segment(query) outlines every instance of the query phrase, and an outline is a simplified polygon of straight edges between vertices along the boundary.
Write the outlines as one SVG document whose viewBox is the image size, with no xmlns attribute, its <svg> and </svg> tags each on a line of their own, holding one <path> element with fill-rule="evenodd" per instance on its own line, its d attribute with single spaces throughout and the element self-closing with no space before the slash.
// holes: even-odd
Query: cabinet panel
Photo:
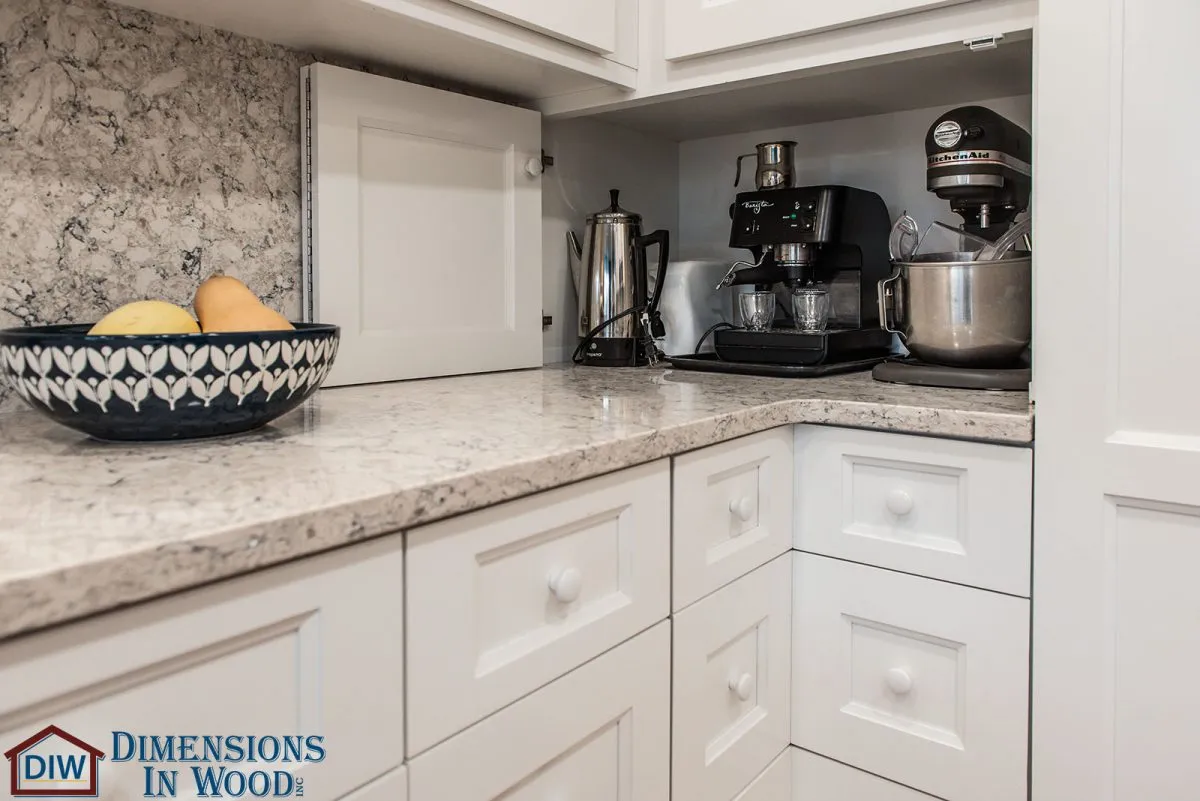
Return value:
<svg viewBox="0 0 1200 801">
<path fill-rule="evenodd" d="M 939 801 L 932 797 L 866 772 L 845 765 L 798 748 L 792 748 L 794 755 L 793 764 L 793 801 Z"/>
<path fill-rule="evenodd" d="M 791 0 L 726 0 L 722 2 L 707 0 L 664 0 L 666 13 L 664 28 L 666 59 L 674 60 L 714 53 L 889 17 L 971 1 L 967 0 L 849 0 L 839 3 L 795 2 Z"/>
<path fill-rule="evenodd" d="M 804 426 L 796 426 L 796 547 L 802 550 L 1027 597 L 1030 590 L 1032 487 L 1032 449 L 887 433 Z"/>
<path fill-rule="evenodd" d="M 1028 741 L 1029 602 L 1023 599 L 807 554 L 796 555 L 792 743 L 810 750 L 951 801 L 1008 801 L 1025 797 Z"/>
<path fill-rule="evenodd" d="M 617 0 L 572 0 L 568 2 L 547 2 L 543 0 L 453 0 L 458 3 L 589 49 L 602 54 L 613 53 L 617 45 Z"/>
<path fill-rule="evenodd" d="M 0 740 L 5 750 L 53 724 L 108 755 L 100 764 L 99 797 L 124 800 L 146 792 L 145 763 L 118 759 L 132 748 L 127 738 L 118 743 L 114 730 L 137 735 L 242 735 L 273 736 L 322 735 L 327 759 L 319 762 L 216 762 L 205 765 L 158 765 L 167 772 L 179 769 L 176 798 L 197 797 L 191 767 L 292 772 L 306 799 L 333 801 L 401 764 L 403 757 L 403 573 L 401 537 L 392 537 L 197 590 L 18 640 L 0 649 Z M 193 742 L 198 755 L 204 744 Z"/>
<path fill-rule="evenodd" d="M 673 798 L 677 801 L 727 801 L 743 788 L 788 744 L 790 731 L 791 553 L 781 556 L 675 615 L 673 662 Z"/>
<path fill-rule="evenodd" d="M 410 763 L 411 801 L 555 801 L 568 798 L 583 801 L 662 801 L 669 796 L 670 715 L 669 700 L 670 622 L 664 622 L 417 757 Z"/>
<path fill-rule="evenodd" d="M 789 549 L 791 541 L 793 460 L 791 427 L 784 427 L 709 447 L 676 457 L 673 468 L 673 607 L 676 611 Z"/>
<path fill-rule="evenodd" d="M 791 753 L 793 749 L 789 746 L 783 750 L 767 768 L 753 780 L 749 786 L 735 797 L 732 801 L 792 801 L 792 768 Z"/>
<path fill-rule="evenodd" d="M 313 190 L 303 222 L 312 247 L 305 249 L 304 315 L 308 319 L 342 327 L 338 357 L 325 384 L 330 386 L 541 366 L 541 178 L 526 171 L 527 160 L 540 156 L 540 117 L 536 113 L 471 97 L 321 64 L 307 68 L 306 157 L 303 163 Z"/>
<path fill-rule="evenodd" d="M 669 554 L 670 550 L 669 463 L 663 460 L 415 529 L 407 534 L 409 553 L 409 754 L 416 754 L 659 621 L 669 614 Z"/>
</svg>

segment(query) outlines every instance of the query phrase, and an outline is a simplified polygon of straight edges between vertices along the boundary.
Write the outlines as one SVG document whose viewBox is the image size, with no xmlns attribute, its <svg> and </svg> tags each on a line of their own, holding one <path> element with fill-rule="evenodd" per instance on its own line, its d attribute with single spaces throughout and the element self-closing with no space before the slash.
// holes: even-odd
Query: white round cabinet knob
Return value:
<svg viewBox="0 0 1200 801">
<path fill-rule="evenodd" d="M 731 676 L 728 683 L 729 688 L 740 700 L 745 701 L 749 699 L 753 693 L 754 689 L 754 679 L 748 672 Z"/>
<path fill-rule="evenodd" d="M 748 496 L 742 496 L 731 501 L 729 505 L 730 512 L 738 519 L 744 522 L 747 522 L 752 519 L 755 509 L 753 501 Z"/>
<path fill-rule="evenodd" d="M 892 692 L 897 695 L 905 695 L 910 692 L 913 686 L 913 681 L 911 675 L 905 670 L 901 668 L 892 668 L 887 671 L 885 675 L 885 683 Z"/>
<path fill-rule="evenodd" d="M 542 174 L 544 170 L 542 162 L 539 158 L 534 157 L 530 157 L 525 164 L 525 172 L 531 177 L 536 177 Z"/>
<path fill-rule="evenodd" d="M 914 503 L 912 498 L 907 491 L 900 489 L 895 489 L 888 492 L 885 501 L 887 509 L 893 514 L 897 516 L 904 516 L 912 511 Z"/>
<path fill-rule="evenodd" d="M 571 603 L 579 597 L 582 586 L 582 574 L 577 568 L 566 568 L 550 574 L 547 585 L 558 602 L 565 604 Z"/>
</svg>

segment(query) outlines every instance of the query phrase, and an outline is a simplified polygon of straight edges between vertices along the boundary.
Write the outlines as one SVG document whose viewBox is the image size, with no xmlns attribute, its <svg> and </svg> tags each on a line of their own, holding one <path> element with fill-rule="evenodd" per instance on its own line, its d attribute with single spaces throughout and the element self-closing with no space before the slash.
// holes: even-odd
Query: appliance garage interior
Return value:
<svg viewBox="0 0 1200 801">
<path fill-rule="evenodd" d="M 11 795 L 158 798 L 139 759 L 99 759 L 131 736 L 243 734 L 321 743 L 324 759 L 220 761 L 226 795 L 260 780 L 318 801 L 1191 801 L 1191 726 L 1200 693 L 1189 676 L 1200 596 L 1190 572 L 1200 554 L 1200 431 L 1192 407 L 1200 382 L 1172 356 L 1200 349 L 1192 308 L 1200 281 L 1186 227 L 1200 164 L 1190 141 L 1200 124 L 1195 105 L 1153 100 L 1200 71 L 1200 3 L 1178 0 L 846 0 L 842 2 L 651 0 L 17 0 L 0 30 L 0 158 L 19 197 L 0 206 L 11 242 L 0 262 L 0 420 L 0 747 L 12 763 Z M 38 763 L 73 751 L 83 748 L 89 776 L 44 776 Z M 1144 158 L 1147 142 L 1178 157 L 1169 170 Z M 179 753 L 152 767 L 193 776 Z"/>
</svg>

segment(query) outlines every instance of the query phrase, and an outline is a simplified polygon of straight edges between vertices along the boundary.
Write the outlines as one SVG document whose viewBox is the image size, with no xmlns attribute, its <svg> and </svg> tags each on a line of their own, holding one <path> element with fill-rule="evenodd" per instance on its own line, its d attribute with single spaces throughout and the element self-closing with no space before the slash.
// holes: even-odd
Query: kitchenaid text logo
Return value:
<svg viewBox="0 0 1200 801">
<path fill-rule="evenodd" d="M 203 798 L 240 798 L 244 796 L 281 798 L 304 796 L 304 779 L 293 775 L 296 764 L 322 762 L 327 755 L 321 735 L 137 735 L 123 731 L 113 731 L 109 763 L 136 763 L 141 775 L 131 773 L 118 776 L 124 792 L 150 798 L 174 798 L 181 794 Z M 99 783 L 99 762 L 106 754 L 55 726 L 49 726 L 4 753 L 11 763 L 11 795 L 51 797 L 97 796 Z"/>
<path fill-rule="evenodd" d="M 929 168 L 965 165 L 980 165 L 1005 166 L 1020 174 L 1029 175 L 1031 170 L 1030 164 L 1003 152 L 988 150 L 964 150 L 952 152 L 929 155 L 927 164 Z"/>
<path fill-rule="evenodd" d="M 769 201 L 759 200 L 754 201 L 747 201 L 742 203 L 743 208 L 746 208 L 752 210 L 754 214 L 758 214 L 762 208 L 771 207 L 775 204 Z"/>
</svg>

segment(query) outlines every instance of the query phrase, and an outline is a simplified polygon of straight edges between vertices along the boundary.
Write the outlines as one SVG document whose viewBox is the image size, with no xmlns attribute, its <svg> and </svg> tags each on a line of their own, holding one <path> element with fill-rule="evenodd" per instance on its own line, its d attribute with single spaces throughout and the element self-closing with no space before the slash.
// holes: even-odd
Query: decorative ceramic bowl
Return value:
<svg viewBox="0 0 1200 801">
<path fill-rule="evenodd" d="M 340 330 L 334 325 L 296 323 L 294 331 L 231 333 L 98 336 L 86 335 L 91 325 L 59 325 L 0 330 L 0 375 L 32 408 L 67 426 L 102 440 L 169 440 L 223 435 L 256 429 L 298 406 L 321 386 L 335 360 Z"/>
</svg>

